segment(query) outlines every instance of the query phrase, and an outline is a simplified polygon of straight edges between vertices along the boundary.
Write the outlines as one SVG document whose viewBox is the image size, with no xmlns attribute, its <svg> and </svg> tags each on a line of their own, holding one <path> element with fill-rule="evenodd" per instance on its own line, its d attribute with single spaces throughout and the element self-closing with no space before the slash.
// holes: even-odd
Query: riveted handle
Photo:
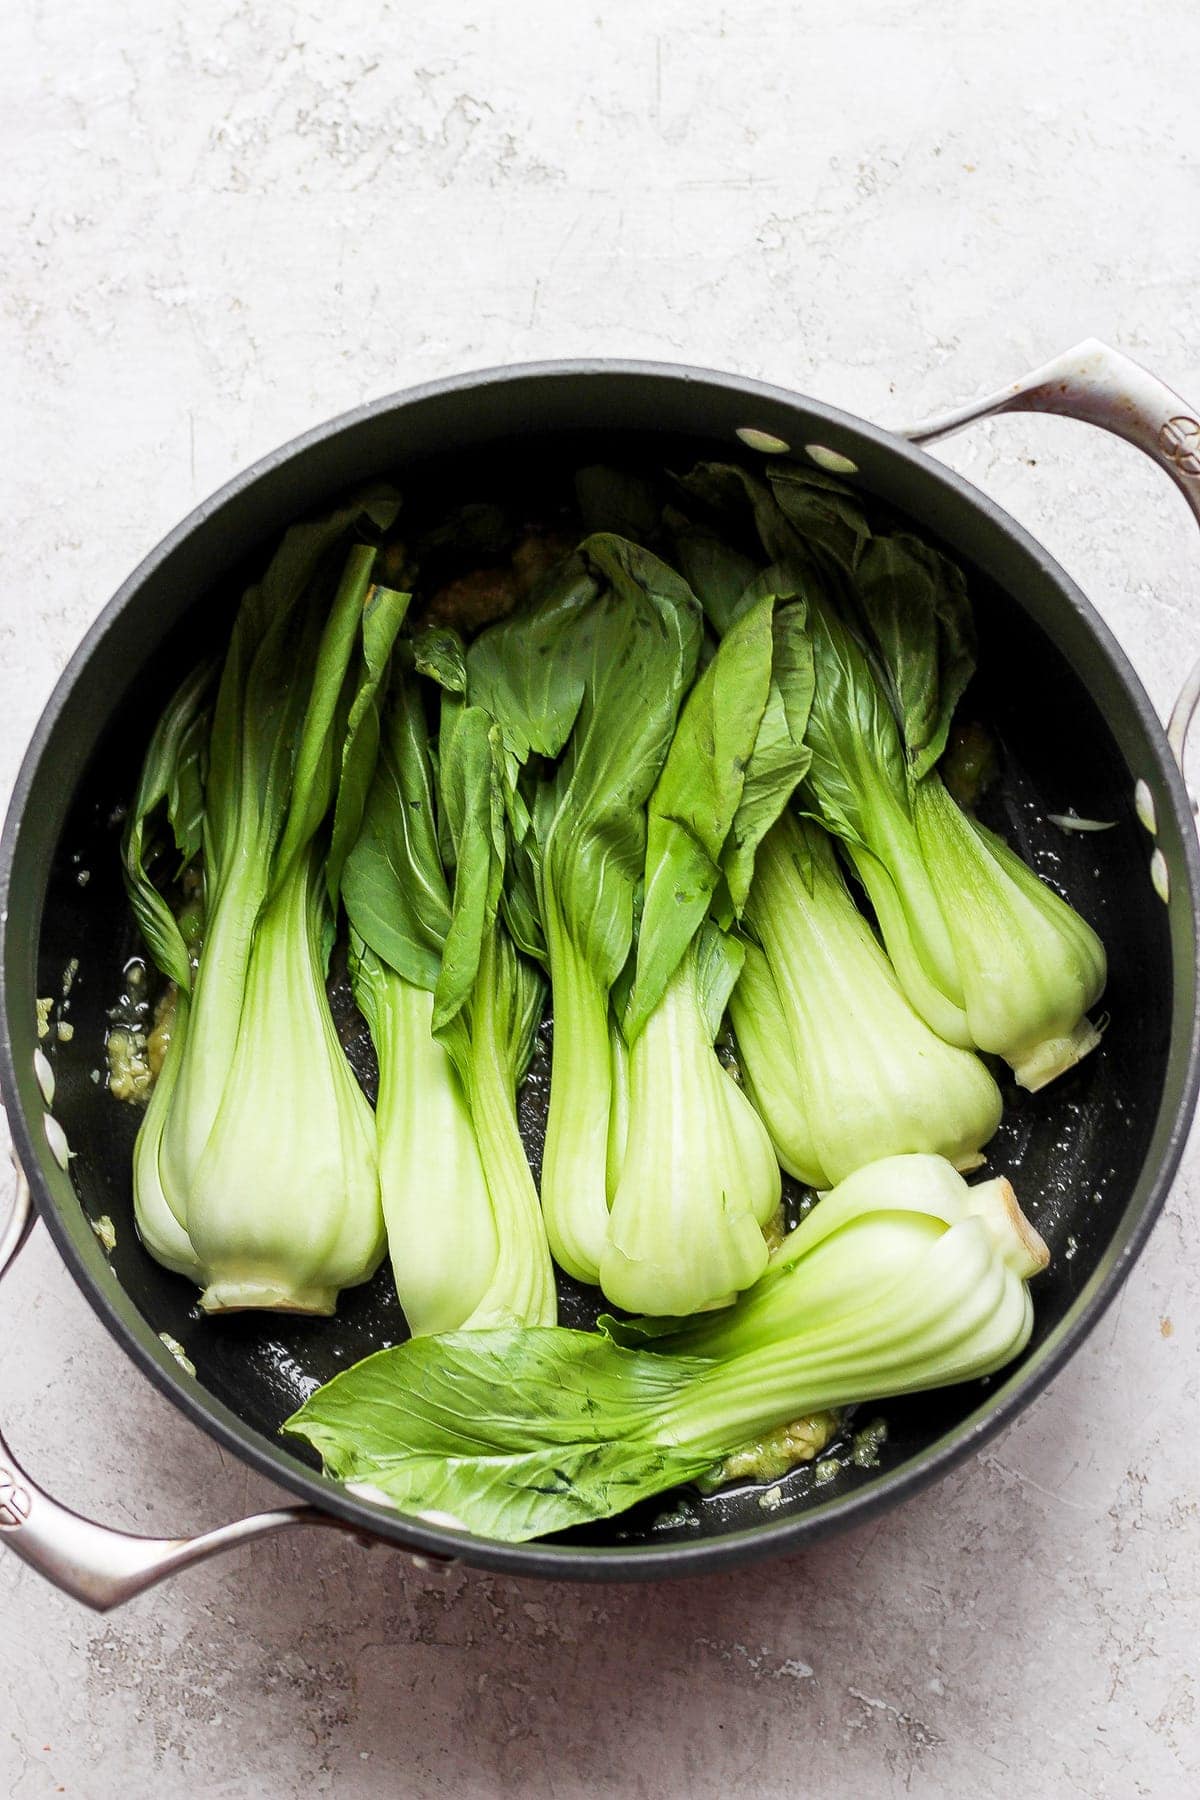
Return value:
<svg viewBox="0 0 1200 1800">
<path fill-rule="evenodd" d="M 1200 525 L 1200 416 L 1178 394 L 1134 360 L 1095 339 L 1088 339 L 999 392 L 943 415 L 925 421 L 900 433 L 916 444 L 934 443 L 979 420 L 1009 412 L 1050 412 L 1091 423 L 1135 445 L 1162 467 L 1174 482 Z M 1168 740 L 1182 771 L 1189 729 L 1200 705 L 1200 660 L 1185 680 L 1168 721 Z"/>
<path fill-rule="evenodd" d="M 0 1433 L 0 1541 L 64 1592 L 95 1610 L 106 1612 L 186 1567 L 271 1534 L 300 1525 L 350 1529 L 308 1505 L 297 1505 L 255 1515 L 192 1538 L 159 1539 L 129 1534 L 90 1521 L 54 1500 L 27 1474 Z M 18 1166 L 14 1203 L 6 1224 L 0 1230 L 0 1277 L 13 1262 L 36 1223 L 28 1182 Z"/>
</svg>

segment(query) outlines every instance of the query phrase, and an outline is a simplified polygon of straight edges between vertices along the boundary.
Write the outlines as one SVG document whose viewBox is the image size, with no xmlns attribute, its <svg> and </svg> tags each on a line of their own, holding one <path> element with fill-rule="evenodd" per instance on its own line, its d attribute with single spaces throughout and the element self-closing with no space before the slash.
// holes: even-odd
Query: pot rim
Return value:
<svg viewBox="0 0 1200 1800">
<path fill-rule="evenodd" d="M 1132 1268 L 1159 1216 L 1180 1162 L 1200 1087 L 1200 1012 L 1192 1011 L 1179 1102 L 1139 1215 L 1117 1253 L 1098 1269 L 1055 1331 L 955 1429 L 859 1490 L 760 1525 L 696 1541 L 620 1547 L 552 1543 L 506 1544 L 396 1513 L 356 1498 L 253 1430 L 198 1385 L 194 1389 L 157 1343 L 147 1320 L 143 1339 L 85 1265 L 43 1175 L 43 1156 L 20 1098 L 8 1014 L 6 945 L 11 877 L 25 809 L 58 718 L 106 634 L 147 579 L 195 530 L 266 475 L 370 419 L 451 394 L 532 381 L 653 379 L 718 390 L 777 408 L 801 407 L 851 444 L 863 442 L 932 474 L 961 501 L 983 514 L 1044 570 L 1096 641 L 1133 706 L 1182 845 L 1193 931 L 1200 937 L 1200 855 L 1187 791 L 1157 714 L 1121 646 L 1081 590 L 1032 535 L 964 477 L 892 432 L 812 397 L 769 383 L 685 364 L 621 358 L 567 358 L 491 367 L 446 376 L 377 398 L 316 425 L 255 460 L 198 505 L 141 560 L 86 632 L 44 707 L 16 778 L 0 842 L 0 1088 L 15 1149 L 54 1245 L 95 1312 L 142 1373 L 193 1422 L 262 1475 L 370 1537 L 432 1559 L 455 1560 L 509 1574 L 580 1580 L 634 1580 L 693 1575 L 788 1552 L 870 1519 L 950 1472 L 1016 1418 L 1048 1385 L 1099 1322 Z"/>
</svg>

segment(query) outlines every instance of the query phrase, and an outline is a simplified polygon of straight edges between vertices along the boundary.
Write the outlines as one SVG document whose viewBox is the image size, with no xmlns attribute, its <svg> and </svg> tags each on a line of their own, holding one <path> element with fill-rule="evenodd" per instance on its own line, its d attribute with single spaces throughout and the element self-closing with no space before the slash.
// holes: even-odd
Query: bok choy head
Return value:
<svg viewBox="0 0 1200 1800">
<path fill-rule="evenodd" d="M 507 806 L 517 869 L 509 894 L 509 920 L 531 949 L 541 943 L 550 975 L 554 1021 L 552 1078 L 542 1174 L 542 1205 L 553 1255 L 569 1274 L 595 1283 L 609 1230 L 606 1167 L 612 1105 L 611 991 L 624 967 L 633 942 L 635 896 L 645 852 L 645 803 L 666 757 L 681 700 L 694 674 L 701 638 L 700 608 L 684 581 L 654 556 L 622 538 L 598 533 L 534 592 L 528 609 L 483 633 L 467 653 L 468 698 L 495 718 L 505 758 Z"/>
<path fill-rule="evenodd" d="M 454 1328 L 552 1323 L 557 1313 L 553 1277 L 536 1192 L 516 1121 L 515 1094 L 531 1054 L 544 989 L 536 969 L 517 951 L 499 914 L 506 844 L 497 739 L 490 716 L 449 691 L 441 693 L 438 747 L 431 745 L 420 682 L 403 669 L 396 671 L 384 722 L 383 745 L 358 838 L 346 861 L 341 890 L 354 936 L 353 982 L 377 1050 L 381 1072 L 377 1116 L 383 1202 L 398 1293 L 413 1334 Z"/>
<path fill-rule="evenodd" d="M 648 809 L 645 887 L 632 992 L 621 1022 L 629 1045 L 629 1109 L 620 1166 L 609 1171 L 613 1207 L 600 1268 L 601 1285 L 611 1301 L 631 1311 L 686 1312 L 722 1304 L 755 1280 L 767 1261 L 762 1228 L 778 1207 L 781 1178 L 769 1138 L 755 1110 L 717 1057 L 713 1043 L 741 964 L 741 948 L 723 933 L 745 908 L 757 847 L 808 766 L 804 735 L 811 678 L 803 602 L 764 583 L 734 621 L 689 696 Z"/>
<path fill-rule="evenodd" d="M 855 1403 L 974 1379 L 1000 1369 L 1024 1349 L 1033 1321 L 1026 1281 L 1047 1263 L 1046 1250 L 1002 1181 L 971 1190 L 940 1158 L 904 1156 L 864 1168 L 823 1199 L 776 1253 L 767 1272 L 733 1307 L 675 1330 L 660 1320 L 611 1328 L 611 1336 L 561 1330 L 449 1335 L 378 1353 L 317 1392 L 284 1428 L 318 1448 L 329 1473 L 356 1491 L 412 1514 L 448 1518 L 482 1537 L 516 1542 L 614 1515 L 636 1502 L 702 1476 L 748 1441 L 800 1417 Z"/>
<path fill-rule="evenodd" d="M 126 880 L 154 957 L 179 987 L 182 1000 L 158 1098 L 146 1115 L 135 1161 L 135 1203 L 152 1251 L 199 1282 L 205 1310 L 269 1309 L 332 1313 L 340 1289 L 370 1276 L 384 1247 L 371 1112 L 343 1056 L 324 993 L 331 925 L 323 864 L 336 793 L 350 832 L 371 772 L 378 691 L 408 598 L 374 584 L 372 534 L 395 516 L 395 499 L 383 492 L 288 533 L 265 573 L 242 601 L 220 677 L 203 757 L 189 762 L 168 733 L 155 735 L 126 838 Z M 146 824 L 163 791 L 178 840 L 180 810 L 172 796 L 187 791 L 192 809 L 181 850 L 200 850 L 204 899 L 204 944 L 193 974 L 181 932 L 173 936 L 146 855 Z"/>
<path fill-rule="evenodd" d="M 961 572 L 936 550 L 905 534 L 873 535 L 853 494 L 830 476 L 773 463 L 766 483 L 733 466 L 702 465 L 682 485 L 709 521 L 703 530 L 684 523 L 677 537 L 684 568 L 695 567 L 710 618 L 730 611 L 742 561 L 714 549 L 713 518 L 745 537 L 748 522 L 764 554 L 788 569 L 807 594 L 816 680 L 808 732 L 812 761 L 804 789 L 828 831 L 840 838 L 873 904 L 889 955 L 911 1004 L 941 1038 L 1004 1056 L 1023 1085 L 1038 1088 L 1080 1060 L 1099 1039 L 1087 1015 L 1102 991 L 1106 976 L 1104 949 L 1092 929 L 1001 842 L 956 807 L 937 772 L 955 708 L 974 667 L 974 644 L 968 600 Z"/>
</svg>

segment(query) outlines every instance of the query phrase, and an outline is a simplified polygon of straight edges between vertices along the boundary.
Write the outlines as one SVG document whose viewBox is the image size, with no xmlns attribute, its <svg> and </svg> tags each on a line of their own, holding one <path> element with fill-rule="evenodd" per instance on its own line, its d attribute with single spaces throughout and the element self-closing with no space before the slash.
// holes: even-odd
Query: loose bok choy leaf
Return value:
<svg viewBox="0 0 1200 1800">
<path fill-rule="evenodd" d="M 356 939 L 352 970 L 356 996 L 368 1020 L 381 1067 L 377 1122 L 383 1202 L 398 1293 L 413 1335 L 468 1325 L 473 1328 L 549 1324 L 557 1317 L 553 1276 L 534 1183 L 517 1126 L 514 1098 L 531 1053 L 544 990 L 538 973 L 516 950 L 498 913 L 505 851 L 498 746 L 489 714 L 447 693 L 442 696 L 437 779 L 421 693 L 414 677 L 396 670 L 384 721 L 384 739 L 358 838 L 346 861 L 341 891 Z"/>
<path fill-rule="evenodd" d="M 558 1263 L 578 1279 L 596 1282 L 608 1232 L 607 1160 L 613 1083 L 609 996 L 631 950 L 635 894 L 645 848 L 645 802 L 665 759 L 681 699 L 693 676 L 701 638 L 700 610 L 684 581 L 652 555 L 621 538 L 599 533 L 585 540 L 578 555 L 533 594 L 529 608 L 480 635 L 468 652 L 468 698 L 495 717 L 508 760 L 506 794 L 519 856 L 528 859 L 530 878 L 519 912 L 524 933 L 532 933 L 531 900 L 551 979 L 554 1021 L 551 1092 L 542 1171 L 542 1206 L 551 1248 Z M 535 771 L 529 757 L 559 760 Z"/>
<path fill-rule="evenodd" d="M 1080 1060 L 1099 1040 L 1087 1014 L 1106 982 L 1105 950 L 1093 930 L 1004 845 L 954 804 L 937 770 L 954 710 L 973 669 L 974 648 L 968 602 L 961 573 L 941 554 L 907 535 L 872 536 L 855 498 L 832 477 L 772 464 L 768 484 L 733 466 L 703 465 L 681 484 L 698 502 L 740 530 L 750 518 L 766 556 L 782 563 L 806 594 L 817 682 L 807 735 L 814 759 L 804 786 L 827 829 L 841 839 L 875 910 L 889 955 L 911 1002 L 941 1038 L 1004 1056 L 1023 1085 L 1037 1089 Z M 709 553 L 707 567 L 718 611 L 729 608 L 729 573 Z M 706 549 L 706 534 L 681 527 L 683 565 Z"/>
<path fill-rule="evenodd" d="M 788 816 L 779 821 L 760 847 L 745 920 L 756 941 L 745 945 L 743 971 L 731 997 L 730 1010 L 745 1082 L 785 1170 L 818 1190 L 831 1187 L 865 1164 L 902 1152 L 935 1152 L 962 1170 L 975 1167 L 1000 1121 L 1003 1099 L 979 1058 L 938 1038 L 910 1005 L 887 958 L 850 896 L 830 841 L 817 824 Z"/>
<path fill-rule="evenodd" d="M 354 1490 L 411 1514 L 448 1517 L 479 1536 L 515 1542 L 606 1517 L 706 1472 L 745 1443 L 799 1416 L 980 1377 L 1004 1366 L 1024 1349 L 1033 1321 L 1026 1281 L 1047 1263 L 1048 1255 L 1003 1181 L 970 1190 L 940 1158 L 906 1156 L 875 1163 L 826 1196 L 776 1253 L 766 1274 L 734 1306 L 676 1333 L 658 1321 L 611 1328 L 612 1337 L 567 1330 L 453 1334 L 381 1352 L 319 1390 L 283 1428 L 318 1448 L 328 1473 Z"/>
<path fill-rule="evenodd" d="M 153 1252 L 200 1283 L 204 1310 L 269 1309 L 332 1313 L 339 1290 L 371 1275 L 383 1248 L 372 1116 L 341 1051 L 325 997 L 324 976 L 330 925 L 319 838 L 344 764 L 371 760 L 369 715 L 408 598 L 372 583 L 373 547 L 345 540 L 395 516 L 396 500 L 383 491 L 287 533 L 263 577 L 243 598 L 221 674 L 203 757 L 179 760 L 175 787 L 157 780 L 151 766 L 165 744 L 155 737 L 126 835 L 126 878 L 153 955 L 181 991 L 174 1036 L 135 1156 L 135 1204 Z M 183 937 L 149 898 L 143 856 L 146 823 L 165 796 L 178 839 L 185 794 L 190 817 L 180 850 L 203 850 L 204 943 L 193 977 Z M 342 780 L 352 815 L 354 783 Z"/>
</svg>

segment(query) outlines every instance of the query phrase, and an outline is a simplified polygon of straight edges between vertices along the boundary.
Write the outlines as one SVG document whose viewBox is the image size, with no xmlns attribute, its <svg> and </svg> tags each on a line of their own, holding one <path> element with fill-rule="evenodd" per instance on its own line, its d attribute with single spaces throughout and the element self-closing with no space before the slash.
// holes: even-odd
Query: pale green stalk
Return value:
<svg viewBox="0 0 1200 1800">
<path fill-rule="evenodd" d="M 1007 1059 L 1021 1085 L 1039 1089 L 1075 1064 L 1099 1043 L 1100 1033 L 1086 1014 L 1102 994 L 1107 974 L 1104 947 L 1095 932 L 999 839 L 960 810 L 935 771 L 916 786 L 913 799 L 916 825 L 929 869 L 934 873 L 962 981 L 968 1026 L 974 1043 Z"/>
<path fill-rule="evenodd" d="M 166 1267 L 203 1285 L 204 1274 L 186 1229 L 185 1221 L 175 1209 L 180 1203 L 177 1188 L 166 1185 L 162 1162 L 164 1131 L 170 1115 L 182 1061 L 190 1007 L 189 997 L 181 989 L 177 996 L 170 1041 L 135 1143 L 133 1158 L 134 1211 L 139 1236 L 156 1260 Z"/>
<path fill-rule="evenodd" d="M 188 1199 L 187 1232 L 208 1282 L 200 1303 L 208 1313 L 252 1308 L 329 1314 L 335 1310 L 339 1290 L 369 1278 L 385 1250 L 373 1116 L 343 1053 L 326 999 L 322 942 L 324 911 L 323 871 L 313 854 L 303 855 L 260 920 L 249 959 L 240 1029 L 208 1143 L 193 1173 Z M 202 962 L 211 968 L 212 946 L 207 944 Z"/>
<path fill-rule="evenodd" d="M 628 1134 L 600 1269 L 602 1289 L 611 1301 L 627 1310 L 672 1316 L 721 1305 L 756 1279 L 768 1260 L 762 1228 L 780 1203 L 780 1172 L 766 1130 L 743 1093 L 721 1065 L 713 1047 L 713 1031 L 698 988 L 696 949 L 691 945 L 630 1050 Z"/>
<path fill-rule="evenodd" d="M 986 1227 L 980 1220 L 965 1220 L 928 1242 L 920 1279 L 818 1330 L 733 1357 L 691 1383 L 655 1423 L 658 1439 L 719 1458 L 738 1442 L 745 1442 L 791 1418 L 839 1408 L 873 1395 L 897 1396 L 988 1375 L 1011 1360 L 1027 1343 L 1034 1319 L 1027 1289 L 998 1256 Z"/>
<path fill-rule="evenodd" d="M 459 1329 L 471 1323 L 497 1268 L 497 1235 L 492 1206 L 466 1097 L 449 1053 L 432 1034 L 433 995 L 375 959 L 371 977 L 374 992 L 368 1015 L 380 1069 L 376 1116 L 382 1201 L 397 1291 L 411 1333 L 417 1335 Z M 362 983 L 356 980 L 355 991 L 362 1005 Z"/>
<path fill-rule="evenodd" d="M 588 957 L 577 948 L 548 883 L 542 916 L 554 1002 L 551 1096 L 543 1155 L 542 1200 L 545 1229 L 555 1261 L 574 1278 L 592 1284 L 598 1283 L 609 1227 L 607 1180 L 608 1147 L 613 1096 L 608 991 L 595 979 Z M 554 1104 L 556 1094 L 568 1100 Z"/>
<path fill-rule="evenodd" d="M 482 1330 L 512 1325 L 553 1326 L 557 1317 L 556 1287 L 538 1195 L 518 1125 L 515 1102 L 518 1073 L 511 1065 L 503 1047 L 513 1042 L 507 1019 L 516 952 L 499 928 L 483 939 L 477 980 L 471 1004 L 469 1046 L 464 1054 L 466 1091 L 491 1198 L 498 1249 L 495 1269 L 469 1320 L 471 1329 Z"/>
<path fill-rule="evenodd" d="M 747 946 L 744 969 L 729 1004 L 747 1084 L 784 1168 L 809 1186 L 829 1188 L 863 1165 L 901 1152 L 935 1152 L 960 1168 L 975 1167 L 1000 1121 L 1002 1102 L 998 1087 L 977 1057 L 938 1038 L 912 1006 L 869 927 L 853 903 L 826 834 L 813 823 L 784 817 L 760 845 L 746 917 L 762 948 Z"/>
</svg>

